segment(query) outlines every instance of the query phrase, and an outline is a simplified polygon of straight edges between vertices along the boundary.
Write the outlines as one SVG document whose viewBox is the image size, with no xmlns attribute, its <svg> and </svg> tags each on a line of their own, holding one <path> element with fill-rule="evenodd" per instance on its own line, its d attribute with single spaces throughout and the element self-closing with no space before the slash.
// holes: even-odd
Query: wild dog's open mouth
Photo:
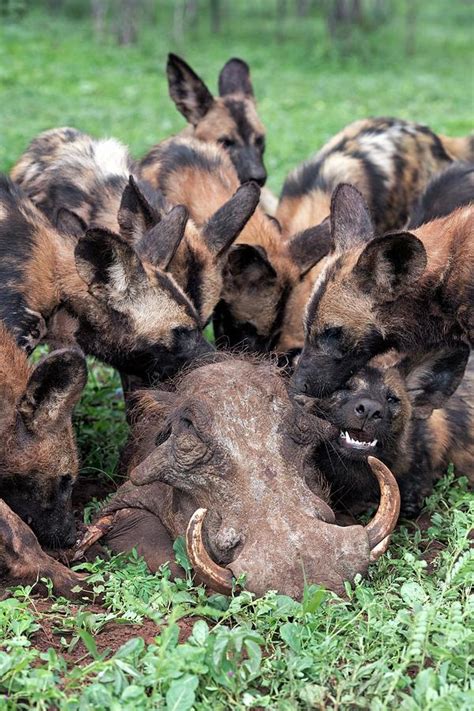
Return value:
<svg viewBox="0 0 474 711">
<path fill-rule="evenodd" d="M 340 430 L 339 438 L 344 446 L 349 448 L 368 452 L 374 450 L 378 441 L 377 439 L 370 440 L 367 434 L 360 430 Z"/>
</svg>

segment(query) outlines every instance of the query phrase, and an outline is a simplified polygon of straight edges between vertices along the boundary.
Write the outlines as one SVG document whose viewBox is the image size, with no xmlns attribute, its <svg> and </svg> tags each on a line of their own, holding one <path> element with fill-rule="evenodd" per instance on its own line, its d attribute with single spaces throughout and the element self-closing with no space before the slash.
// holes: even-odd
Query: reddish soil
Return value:
<svg viewBox="0 0 474 711">
<path fill-rule="evenodd" d="M 73 639 L 75 632 L 63 629 L 61 618 L 51 611 L 52 602 L 47 600 L 35 599 L 32 606 L 38 621 L 42 628 L 31 637 L 31 645 L 41 652 L 45 652 L 52 647 L 57 653 L 62 655 L 68 664 L 89 664 L 92 659 L 80 638 L 71 650 L 60 642 L 63 637 L 68 644 Z M 141 637 L 147 645 L 153 643 L 155 639 L 160 633 L 160 627 L 150 620 L 144 619 L 143 624 L 125 624 L 112 621 L 105 625 L 94 637 L 99 653 L 110 650 L 108 656 L 114 653 L 125 643 L 133 637 Z M 193 626 L 197 618 L 182 618 L 177 623 L 180 629 L 179 639 L 180 643 L 185 642 L 191 634 Z M 97 605 L 89 605 L 85 607 L 72 606 L 69 610 L 72 617 L 79 611 L 86 611 L 97 614 L 104 613 L 105 609 Z"/>
</svg>

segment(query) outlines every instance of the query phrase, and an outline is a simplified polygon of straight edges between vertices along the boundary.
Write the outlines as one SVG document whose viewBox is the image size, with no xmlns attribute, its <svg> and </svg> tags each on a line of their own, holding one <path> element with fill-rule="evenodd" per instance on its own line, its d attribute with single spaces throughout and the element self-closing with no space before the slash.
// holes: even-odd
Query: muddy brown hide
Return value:
<svg viewBox="0 0 474 711">
<path fill-rule="evenodd" d="M 186 373 L 177 384 L 175 392 L 146 391 L 138 396 L 135 416 L 134 441 L 129 450 L 130 479 L 101 513 L 100 520 L 110 529 L 105 541 L 116 552 L 137 548 L 153 570 L 172 558 L 171 539 L 184 534 L 198 509 L 207 509 L 201 552 L 227 580 L 246 573 L 248 589 L 259 595 L 273 589 L 298 597 L 302 594 L 305 580 L 318 583 L 342 594 L 344 581 L 366 572 L 374 542 L 362 526 L 338 527 L 334 522 L 334 515 L 326 500 L 326 490 L 313 469 L 309 469 L 311 451 L 325 439 L 333 436 L 332 426 L 308 414 L 290 401 L 285 382 L 271 364 L 226 358 Z M 226 589 L 216 575 L 207 575 L 206 566 L 194 566 L 202 579 L 216 589 Z"/>
</svg>

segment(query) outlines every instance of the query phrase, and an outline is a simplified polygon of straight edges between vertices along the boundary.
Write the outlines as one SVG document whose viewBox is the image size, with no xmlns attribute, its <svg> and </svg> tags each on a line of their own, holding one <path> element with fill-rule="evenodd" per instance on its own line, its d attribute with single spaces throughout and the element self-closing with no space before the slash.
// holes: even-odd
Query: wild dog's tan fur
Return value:
<svg viewBox="0 0 474 711">
<path fill-rule="evenodd" d="M 378 233 L 401 228 L 405 223 L 411 208 L 416 202 L 432 177 L 445 168 L 455 159 L 472 160 L 474 156 L 474 137 L 453 138 L 437 135 L 425 126 L 396 119 L 371 118 L 353 122 L 328 141 L 315 156 L 299 166 L 288 175 L 277 211 L 277 216 L 288 235 L 317 223 L 328 216 L 331 194 L 339 182 L 351 183 L 359 189 L 371 208 Z"/>
</svg>

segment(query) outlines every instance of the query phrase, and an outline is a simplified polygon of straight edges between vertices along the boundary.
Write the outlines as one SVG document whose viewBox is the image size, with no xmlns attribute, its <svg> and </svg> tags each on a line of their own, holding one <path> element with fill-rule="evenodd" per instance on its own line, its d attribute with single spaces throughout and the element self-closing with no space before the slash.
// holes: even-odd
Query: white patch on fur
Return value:
<svg viewBox="0 0 474 711">
<path fill-rule="evenodd" d="M 104 177 L 116 175 L 124 175 L 128 176 L 130 173 L 130 159 L 127 147 L 119 141 L 113 138 L 103 139 L 93 141 L 94 158 Z"/>
</svg>

